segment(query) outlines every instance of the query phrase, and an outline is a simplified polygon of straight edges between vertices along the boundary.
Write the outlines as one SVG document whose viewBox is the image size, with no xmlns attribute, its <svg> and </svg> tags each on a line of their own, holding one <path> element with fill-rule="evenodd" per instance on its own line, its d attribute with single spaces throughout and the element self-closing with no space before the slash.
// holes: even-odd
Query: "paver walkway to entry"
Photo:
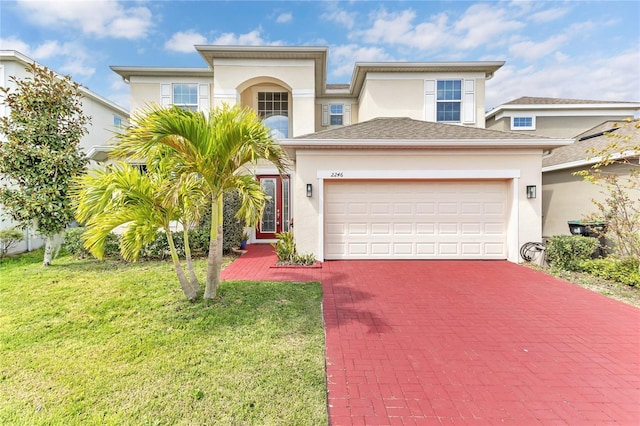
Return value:
<svg viewBox="0 0 640 426">
<path fill-rule="evenodd" d="M 275 257 L 270 246 L 255 246 L 223 271 L 222 279 L 243 279 L 297 281 L 322 281 L 326 345 L 329 416 L 331 425 L 548 424 L 586 425 L 591 424 L 640 425 L 640 310 L 519 265 L 498 261 L 327 261 L 319 269 L 273 268 Z"/>
</svg>

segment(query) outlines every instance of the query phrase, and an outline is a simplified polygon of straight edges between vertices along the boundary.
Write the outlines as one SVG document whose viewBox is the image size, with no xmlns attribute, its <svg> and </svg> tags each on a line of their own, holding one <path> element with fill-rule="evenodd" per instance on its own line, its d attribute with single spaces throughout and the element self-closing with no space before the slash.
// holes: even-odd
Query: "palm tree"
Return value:
<svg viewBox="0 0 640 426">
<path fill-rule="evenodd" d="M 114 156 L 125 158 L 146 160 L 153 157 L 160 147 L 169 147 L 179 163 L 183 174 L 196 174 L 201 177 L 209 192 L 212 212 L 206 283 L 204 298 L 211 299 L 215 297 L 219 284 L 222 259 L 222 195 L 228 190 L 237 188 L 244 202 L 238 214 L 250 225 L 256 224 L 266 202 L 266 197 L 259 184 L 252 176 L 239 173 L 242 166 L 263 159 L 270 161 L 282 175 L 287 165 L 284 152 L 269 134 L 269 130 L 253 110 L 237 106 L 225 106 L 212 110 L 207 116 L 202 112 L 185 111 L 177 107 L 167 108 L 151 105 L 132 117 L 131 124 L 127 131 L 117 136 L 118 143 L 113 152 Z"/>
<path fill-rule="evenodd" d="M 181 205 L 168 199 L 167 194 L 175 184 L 168 178 L 169 174 L 157 171 L 146 174 L 140 172 L 137 168 L 126 163 L 119 163 L 95 171 L 80 178 L 77 197 L 76 218 L 87 226 L 84 236 L 86 248 L 99 258 L 104 257 L 104 248 L 107 236 L 116 228 L 124 225 L 125 229 L 121 236 L 120 248 L 123 259 L 132 261 L 137 259 L 143 246 L 153 241 L 159 228 L 165 232 L 168 242 L 174 266 L 181 288 L 189 301 L 195 302 L 199 291 L 199 283 L 187 279 L 181 265 L 170 229 L 170 222 L 177 220 L 185 214 Z"/>
</svg>

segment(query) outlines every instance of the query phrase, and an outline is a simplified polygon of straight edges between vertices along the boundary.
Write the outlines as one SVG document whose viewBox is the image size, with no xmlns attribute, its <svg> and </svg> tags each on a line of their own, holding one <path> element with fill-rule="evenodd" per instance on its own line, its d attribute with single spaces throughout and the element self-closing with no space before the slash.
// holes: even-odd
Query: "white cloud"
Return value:
<svg viewBox="0 0 640 426">
<path fill-rule="evenodd" d="M 393 44 L 405 44 L 409 45 L 413 42 L 412 37 L 413 27 L 412 22 L 416 16 L 414 11 L 409 9 L 399 12 L 388 12 L 383 9 L 371 15 L 373 21 L 371 27 L 365 30 L 354 32 L 355 35 L 362 37 L 363 41 L 372 44 L 380 43 Z"/>
<path fill-rule="evenodd" d="M 540 42 L 525 41 L 514 43 L 509 46 L 509 51 L 512 56 L 522 58 L 530 62 L 532 62 L 545 56 L 554 53 L 567 41 L 567 37 L 564 35 L 557 35 L 548 38 Z"/>
<path fill-rule="evenodd" d="M 523 27 L 523 23 L 509 17 L 506 10 L 496 8 L 495 4 L 479 3 L 471 6 L 467 9 L 462 17 L 454 26 L 454 31 L 462 36 L 454 46 L 460 49 L 472 49 L 490 43 L 497 44 L 501 44 L 502 35 L 512 32 Z"/>
<path fill-rule="evenodd" d="M 78 28 L 86 35 L 91 35 L 101 38 L 105 37 L 131 39 L 142 38 L 146 36 L 153 23 L 151 11 L 146 7 L 140 6 L 128 7 L 122 2 L 114 0 L 97 0 L 93 1 L 71 0 L 62 1 L 50 0 L 36 2 L 25 0 L 18 0 L 19 7 L 24 13 L 26 18 L 38 25 L 45 27 L 57 26 L 65 26 L 73 28 Z"/>
<path fill-rule="evenodd" d="M 89 77 L 95 73 L 96 69 L 90 65 L 92 62 L 92 55 L 88 54 L 84 46 L 78 43 L 72 42 L 61 43 L 56 40 L 48 40 L 41 44 L 36 46 L 31 46 L 27 43 L 15 37 L 0 40 L 0 45 L 2 49 L 15 50 L 44 65 L 62 74 L 68 74 L 77 80 Z"/>
<path fill-rule="evenodd" d="M 194 46 L 195 45 L 208 43 L 206 37 L 192 30 L 174 33 L 172 37 L 164 43 L 164 48 L 170 51 L 185 53 L 195 53 Z"/>
<path fill-rule="evenodd" d="M 553 8 L 537 12 L 529 15 L 528 19 L 536 23 L 544 23 L 553 21 L 561 18 L 569 12 L 569 8 Z"/>
<path fill-rule="evenodd" d="M 269 42 L 263 39 L 261 35 L 261 29 L 259 28 L 244 34 L 228 33 L 224 33 L 213 40 L 212 44 L 217 45 L 282 45 L 283 43 L 279 41 Z"/>
<path fill-rule="evenodd" d="M 292 13 L 282 13 L 276 18 L 276 22 L 279 23 L 287 23 L 292 21 L 293 17 Z"/>
<path fill-rule="evenodd" d="M 331 64 L 331 75 L 334 77 L 347 77 L 351 75 L 354 67 L 355 62 L 376 62 L 391 61 L 394 59 L 390 55 L 381 48 L 377 47 L 361 47 L 355 44 L 349 44 L 347 45 L 335 46 L 330 49 L 329 56 L 329 60 Z"/>
<path fill-rule="evenodd" d="M 493 79 L 487 82 L 486 97 L 486 108 L 493 108 L 507 101 L 523 96 L 531 96 L 584 99 L 626 101 L 640 101 L 640 79 L 628 77 L 640 75 L 640 53 L 635 48 L 622 53 L 598 59 L 573 57 L 568 61 L 564 57 L 562 62 L 555 62 L 545 67 L 530 66 L 523 68 L 507 65 L 498 71 Z"/>
<path fill-rule="evenodd" d="M 29 45 L 25 42 L 13 36 L 8 38 L 0 38 L 0 50 L 14 50 L 26 55 L 30 57 L 30 49 Z"/>
<path fill-rule="evenodd" d="M 350 38 L 355 38 L 371 44 L 385 44 L 415 48 L 427 51 L 446 51 L 453 56 L 458 51 L 473 49 L 490 43 L 494 45 L 501 45 L 506 43 L 505 35 L 523 27 L 523 23 L 509 17 L 506 9 L 498 9 L 492 4 L 481 3 L 470 6 L 459 20 L 453 22 L 447 13 L 436 14 L 421 22 L 415 23 L 417 16 L 416 12 L 412 9 L 390 12 L 382 9 L 370 15 L 371 23 L 369 28 L 353 32 Z"/>
<path fill-rule="evenodd" d="M 355 23 L 357 14 L 354 12 L 348 12 L 344 10 L 339 8 L 336 3 L 327 3 L 328 7 L 328 11 L 321 14 L 320 18 L 324 20 L 333 22 L 333 23 L 342 25 L 349 29 L 353 28 Z"/>
</svg>

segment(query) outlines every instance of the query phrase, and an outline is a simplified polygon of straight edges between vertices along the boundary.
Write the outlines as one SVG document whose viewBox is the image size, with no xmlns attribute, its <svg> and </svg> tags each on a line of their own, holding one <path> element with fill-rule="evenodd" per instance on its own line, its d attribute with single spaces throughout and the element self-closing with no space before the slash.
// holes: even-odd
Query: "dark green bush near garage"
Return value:
<svg viewBox="0 0 640 426">
<path fill-rule="evenodd" d="M 599 241 L 594 238 L 577 235 L 557 235 L 549 238 L 546 245 L 546 256 L 553 269 L 569 271 L 580 271 L 582 262 L 590 259 L 599 245 Z"/>
</svg>

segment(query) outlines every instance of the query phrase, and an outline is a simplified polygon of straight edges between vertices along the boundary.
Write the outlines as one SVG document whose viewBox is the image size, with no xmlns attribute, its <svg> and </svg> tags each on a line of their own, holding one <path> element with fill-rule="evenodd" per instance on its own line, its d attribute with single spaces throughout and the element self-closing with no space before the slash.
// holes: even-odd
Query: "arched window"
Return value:
<svg viewBox="0 0 640 426">
<path fill-rule="evenodd" d="M 288 92 L 258 92 L 258 113 L 264 120 L 265 125 L 272 129 L 270 133 L 274 138 L 279 139 L 288 138 L 289 126 L 289 109 Z"/>
</svg>

